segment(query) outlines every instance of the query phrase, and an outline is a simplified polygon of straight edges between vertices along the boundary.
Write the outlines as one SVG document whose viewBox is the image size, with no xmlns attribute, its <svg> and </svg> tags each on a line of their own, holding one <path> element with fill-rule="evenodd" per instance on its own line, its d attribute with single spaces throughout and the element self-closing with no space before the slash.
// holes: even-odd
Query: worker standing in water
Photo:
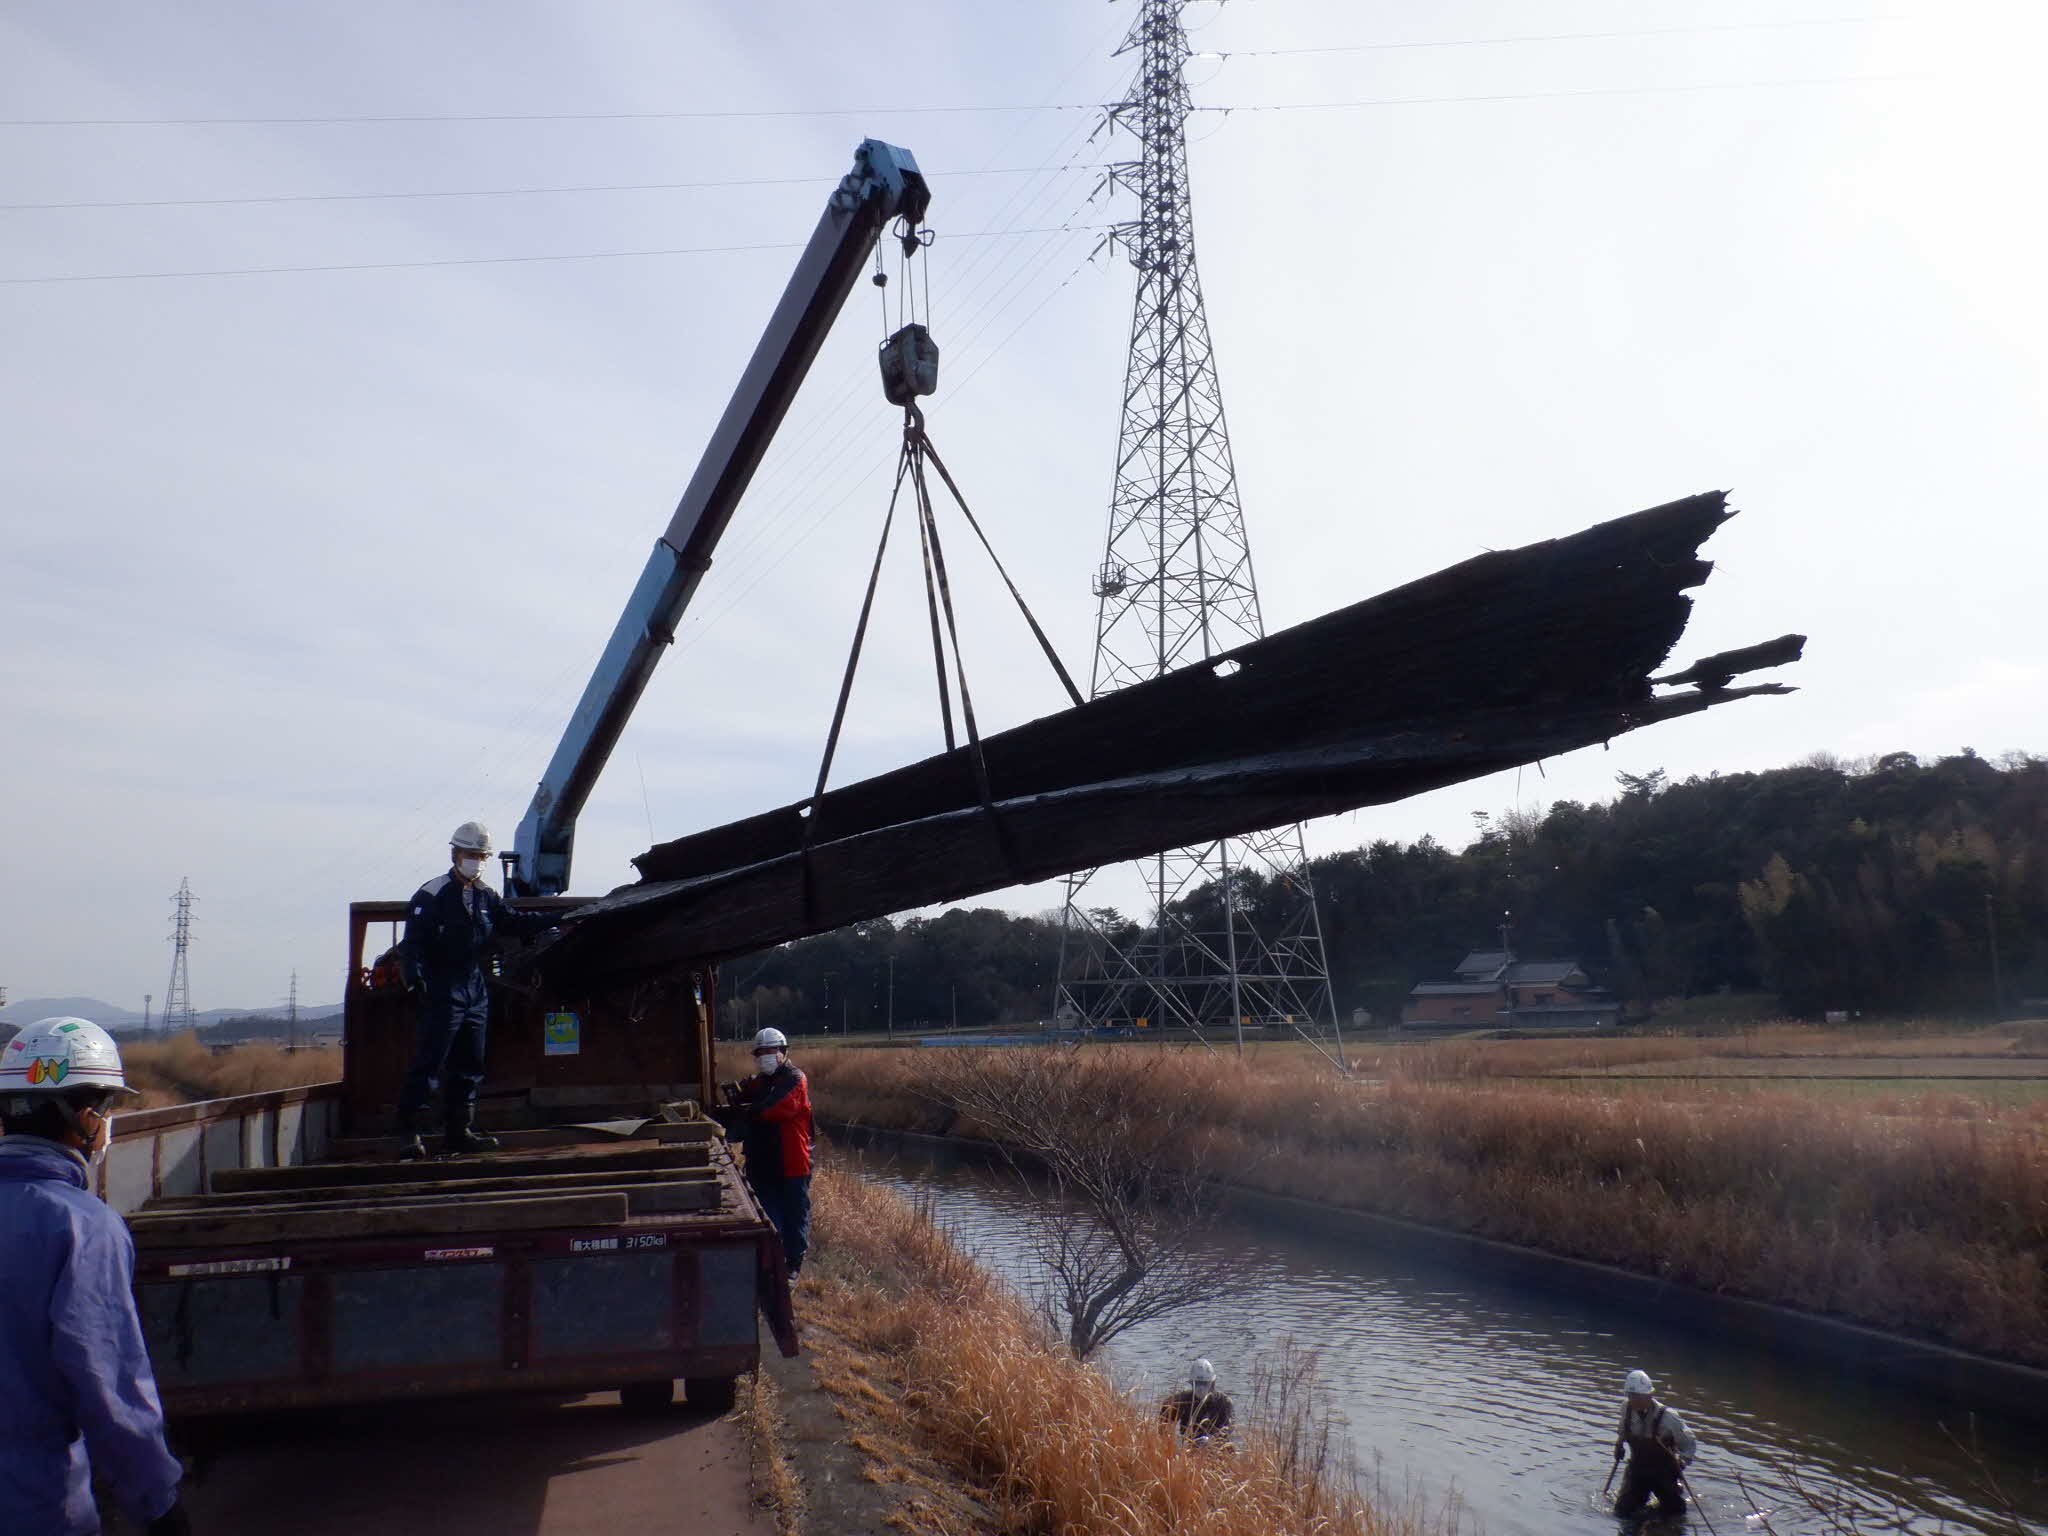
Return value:
<svg viewBox="0 0 2048 1536">
<path fill-rule="evenodd" d="M 1686 1507 L 1681 1478 L 1697 1452 L 1697 1440 L 1675 1412 L 1655 1399 L 1652 1379 L 1640 1369 L 1629 1371 L 1624 1384 L 1626 1403 L 1617 1432 L 1614 1454 L 1617 1464 L 1627 1455 L 1628 1466 L 1613 1508 L 1616 1516 L 1628 1516 L 1642 1509 L 1654 1495 L 1660 1513 L 1677 1512 Z"/>
<path fill-rule="evenodd" d="M 108 1487 L 125 1516 L 148 1536 L 189 1536 L 190 1526 L 179 1496 L 182 1467 L 166 1446 L 160 1401 L 133 1296 L 134 1247 L 123 1219 L 92 1193 L 91 1171 L 107 1149 L 114 1102 L 130 1095 L 117 1046 L 104 1029 L 88 1020 L 60 1016 L 29 1025 L 0 1052 L 0 1531 L 28 1536 L 95 1536 L 102 1529 L 91 1486 L 95 1475 Z"/>
<path fill-rule="evenodd" d="M 810 1212 L 810 1180 L 814 1134 L 813 1117 L 806 1075 L 788 1061 L 788 1040 L 781 1031 L 768 1027 L 758 1032 L 751 1048 L 756 1072 L 747 1082 L 732 1086 L 731 1100 L 744 1114 L 743 1145 L 747 1179 L 781 1238 L 790 1276 L 799 1275 L 808 1247 Z"/>
<path fill-rule="evenodd" d="M 1188 1386 L 1170 1395 L 1162 1405 L 1160 1415 L 1162 1422 L 1174 1424 L 1182 1434 L 1197 1444 L 1227 1437 L 1232 1424 L 1233 1406 L 1229 1397 L 1218 1390 L 1215 1367 L 1207 1358 L 1194 1360 L 1190 1370 Z"/>
<path fill-rule="evenodd" d="M 474 1131 L 476 1101 L 484 1074 L 489 1009 L 488 970 L 492 944 L 499 936 L 534 937 L 560 922 L 554 915 L 514 912 L 482 878 L 483 864 L 492 851 L 488 831 L 471 820 L 450 834 L 450 871 L 424 884 L 411 900 L 399 950 L 407 983 L 421 992 L 415 1056 L 398 1097 L 397 1120 L 401 1159 L 418 1159 L 426 1154 L 419 1132 L 421 1117 L 439 1091 L 444 1107 L 444 1149 L 451 1154 L 498 1150 L 498 1139 Z"/>
</svg>

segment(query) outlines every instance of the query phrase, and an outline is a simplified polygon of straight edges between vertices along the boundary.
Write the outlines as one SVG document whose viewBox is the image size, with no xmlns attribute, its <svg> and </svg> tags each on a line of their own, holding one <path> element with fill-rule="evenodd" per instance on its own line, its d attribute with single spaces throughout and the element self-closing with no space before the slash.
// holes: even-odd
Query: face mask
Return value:
<svg viewBox="0 0 2048 1536">
<path fill-rule="evenodd" d="M 111 1142 L 113 1117 L 110 1112 L 102 1111 L 100 1115 L 100 1123 L 99 1132 L 88 1155 L 88 1163 L 91 1168 L 97 1169 L 105 1159 Z"/>
<path fill-rule="evenodd" d="M 479 857 L 461 857 L 456 860 L 456 869 L 463 879 L 473 881 L 479 877 L 483 864 L 483 859 Z"/>
<path fill-rule="evenodd" d="M 756 1057 L 756 1068 L 757 1074 L 764 1076 L 772 1075 L 779 1067 L 781 1063 L 781 1055 L 772 1053 Z"/>
</svg>

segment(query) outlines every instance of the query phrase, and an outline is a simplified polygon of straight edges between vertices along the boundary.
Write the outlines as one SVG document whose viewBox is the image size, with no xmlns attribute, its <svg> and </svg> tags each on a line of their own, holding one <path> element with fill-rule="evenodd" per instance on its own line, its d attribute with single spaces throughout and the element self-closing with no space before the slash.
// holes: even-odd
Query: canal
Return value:
<svg viewBox="0 0 2048 1536">
<path fill-rule="evenodd" d="M 2048 1447 L 2039 1431 L 1827 1366 L 1564 1293 L 1527 1289 L 1370 1244 L 1289 1232 L 1267 1224 L 1227 1226 L 1214 1237 L 1246 1258 L 1245 1282 L 1231 1294 L 1133 1330 L 1107 1347 L 1098 1361 L 1122 1386 L 1148 1400 L 1165 1396 L 1196 1354 L 1211 1358 L 1228 1393 L 1289 1346 L 1313 1351 L 1335 1424 L 1370 1477 L 1395 1490 L 1419 1488 L 1437 1510 L 1454 1499 L 1488 1536 L 1560 1536 L 1613 1526 L 1601 1499 L 1626 1370 L 1641 1366 L 1701 1440 L 1691 1480 L 1704 1507 L 1686 1527 L 1713 1536 L 1768 1530 L 1787 1536 L 1833 1531 L 2048 1533 Z M 1025 1290 L 1031 1283 L 1032 1198 L 1013 1180 L 994 1169 L 871 1148 L 861 1154 L 870 1176 L 929 1205 L 936 1219 L 990 1268 Z"/>
</svg>

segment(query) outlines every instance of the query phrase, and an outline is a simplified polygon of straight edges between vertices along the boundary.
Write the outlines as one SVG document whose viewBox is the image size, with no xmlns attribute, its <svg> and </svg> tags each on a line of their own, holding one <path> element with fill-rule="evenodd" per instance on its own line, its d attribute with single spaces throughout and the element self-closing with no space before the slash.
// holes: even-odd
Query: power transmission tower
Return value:
<svg viewBox="0 0 2048 1536">
<path fill-rule="evenodd" d="M 1140 64 L 1126 97 L 1109 109 L 1109 124 L 1138 138 L 1139 158 L 1111 167 L 1111 181 L 1137 198 L 1137 215 L 1109 235 L 1138 271 L 1106 548 L 1093 584 L 1099 607 L 1091 694 L 1097 697 L 1262 638 L 1263 622 L 1196 263 L 1184 127 L 1191 105 L 1182 67 L 1191 51 L 1180 14 L 1192 0 L 1145 0 L 1118 53 L 1137 53 Z M 1317 911 L 1299 826 L 1177 850 L 1139 863 L 1150 907 L 1135 933 L 1112 928 L 1084 899 L 1105 870 L 1069 876 L 1063 913 L 1058 1014 L 1093 1026 L 1139 1021 L 1207 1034 L 1228 1024 L 1241 1049 L 1245 1022 L 1335 1037 L 1337 1024 Z"/>
<path fill-rule="evenodd" d="M 291 974 L 290 989 L 288 999 L 288 1044 L 291 1049 L 296 1050 L 298 1043 L 297 977 L 295 968 Z"/>
<path fill-rule="evenodd" d="M 189 989 L 188 958 L 190 943 L 193 897 L 189 888 L 189 878 L 185 878 L 173 898 L 174 955 L 162 1018 L 162 1029 L 166 1036 L 195 1027 Z"/>
</svg>

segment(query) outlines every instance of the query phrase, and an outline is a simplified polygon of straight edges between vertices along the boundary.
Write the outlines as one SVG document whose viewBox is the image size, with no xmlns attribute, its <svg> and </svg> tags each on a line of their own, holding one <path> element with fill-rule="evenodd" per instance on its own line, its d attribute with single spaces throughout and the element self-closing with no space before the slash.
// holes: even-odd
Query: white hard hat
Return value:
<svg viewBox="0 0 2048 1536">
<path fill-rule="evenodd" d="M 758 1032 L 754 1039 L 752 1049 L 754 1055 L 773 1050 L 788 1050 L 788 1039 L 782 1032 L 773 1028 L 764 1028 Z"/>
<path fill-rule="evenodd" d="M 119 1050 L 112 1037 L 100 1026 L 82 1018 L 59 1016 L 36 1021 L 18 1033 L 0 1054 L 0 1097 L 23 1095 L 52 1095 L 76 1088 L 94 1088 L 135 1095 L 137 1091 L 127 1087 Z"/>
<path fill-rule="evenodd" d="M 1193 1362 L 1190 1372 L 1191 1384 L 1197 1386 L 1213 1386 L 1216 1380 L 1216 1372 L 1212 1363 L 1207 1358 L 1198 1358 Z"/>
<path fill-rule="evenodd" d="M 1630 1395 L 1651 1395 L 1654 1391 L 1654 1384 L 1646 1372 L 1638 1369 L 1628 1373 L 1624 1383 L 1624 1393 Z"/>
<path fill-rule="evenodd" d="M 488 856 L 492 850 L 489 832 L 479 821 L 467 821 L 460 826 L 450 835 L 450 847 L 457 849 L 473 852 Z"/>
</svg>

